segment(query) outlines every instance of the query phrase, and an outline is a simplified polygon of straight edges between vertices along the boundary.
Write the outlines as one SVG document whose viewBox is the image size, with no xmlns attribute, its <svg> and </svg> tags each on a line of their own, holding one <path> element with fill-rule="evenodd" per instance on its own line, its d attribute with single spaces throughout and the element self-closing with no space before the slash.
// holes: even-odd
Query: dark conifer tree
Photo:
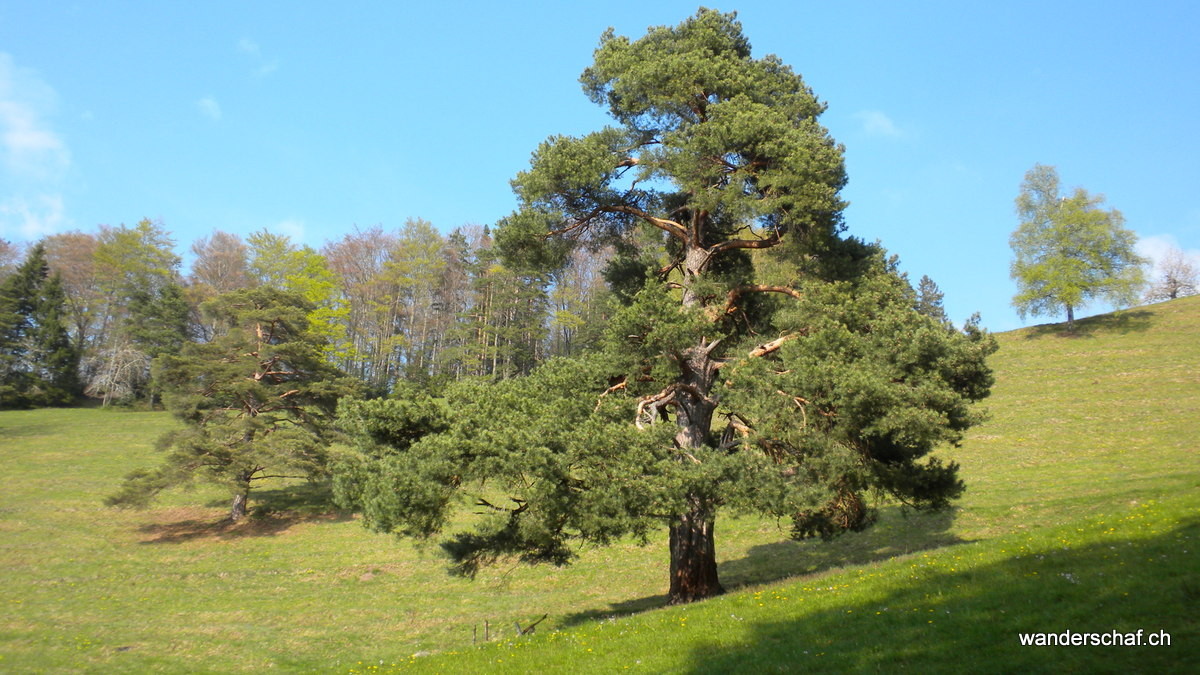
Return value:
<svg viewBox="0 0 1200 675">
<path fill-rule="evenodd" d="M 62 405 L 70 403 L 79 395 L 78 372 L 79 356 L 70 339 L 65 323 L 64 313 L 66 304 L 61 281 L 57 275 L 50 276 L 43 246 L 39 244 L 32 248 L 22 265 L 0 285 L 0 407 L 17 407 L 33 405 Z"/>
<path fill-rule="evenodd" d="M 464 504 L 480 515 L 476 529 L 456 533 L 443 544 L 463 573 L 503 557 L 560 564 L 572 559 L 578 541 L 605 544 L 627 534 L 644 538 L 661 526 L 668 530 L 670 602 L 688 602 L 723 592 L 717 573 L 715 523 L 719 511 L 732 510 L 789 519 L 796 537 L 829 536 L 866 527 L 873 519 L 872 495 L 886 494 L 918 509 L 944 508 L 964 490 L 954 463 L 930 455 L 938 445 L 956 443 L 979 418 L 970 405 L 986 396 L 992 379 L 985 362 L 995 343 L 977 328 L 961 332 L 917 311 L 917 294 L 881 249 L 844 236 L 839 191 L 846 181 L 841 148 L 817 121 L 825 107 L 796 73 L 773 56 L 755 59 L 735 16 L 704 9 L 677 27 L 655 27 L 637 41 L 606 32 L 581 82 L 594 102 L 607 107 L 616 125 L 580 137 L 552 136 L 534 152 L 530 167 L 512 181 L 522 206 L 495 230 L 506 268 L 526 274 L 558 272 L 579 246 L 614 246 L 617 256 L 607 274 L 624 306 L 609 317 L 602 350 L 579 359 L 552 360 L 528 376 L 486 385 L 468 382 L 449 388 L 437 403 L 445 429 L 417 424 L 402 400 L 344 410 L 361 453 L 342 489 L 376 529 L 431 537 L 449 523 L 453 507 Z M 426 428 L 423 438 L 394 441 L 393 429 Z"/>
</svg>

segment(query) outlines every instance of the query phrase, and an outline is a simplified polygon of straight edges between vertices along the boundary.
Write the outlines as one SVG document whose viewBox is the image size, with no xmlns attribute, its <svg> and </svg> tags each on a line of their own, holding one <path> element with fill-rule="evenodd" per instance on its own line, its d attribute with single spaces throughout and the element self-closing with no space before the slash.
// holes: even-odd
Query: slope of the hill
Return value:
<svg viewBox="0 0 1200 675">
<path fill-rule="evenodd" d="M 643 670 L 647 672 L 761 670 L 961 670 L 967 658 L 990 670 L 1177 671 L 1200 658 L 1197 621 L 1200 490 L 1200 296 L 1084 320 L 1073 337 L 1050 325 L 1001 334 L 990 420 L 945 455 L 961 462 L 968 491 L 954 512 L 921 517 L 886 508 L 878 528 L 831 542 L 790 542 L 774 523 L 726 518 L 718 524 L 721 572 L 731 595 L 688 607 L 642 611 L 662 605 L 666 555 L 662 543 L 584 551 L 578 564 L 566 569 L 510 567 L 489 571 L 474 582 L 448 577 L 435 553 L 366 532 L 353 520 L 305 514 L 267 489 L 257 504 L 269 512 L 241 527 L 219 525 L 225 507 L 219 489 L 172 493 L 148 512 L 117 512 L 100 505 L 126 472 L 154 461 L 153 438 L 173 423 L 166 415 L 83 410 L 0 412 L 0 454 L 6 477 L 0 514 L 0 672 L 371 672 L 409 668 L 434 672 Z M 1167 631 L 1171 647 L 1020 647 L 1018 633 Z M 512 639 L 514 621 L 528 622 L 549 614 L 533 638 Z"/>
<path fill-rule="evenodd" d="M 997 335 L 1002 348 L 992 361 L 998 381 L 988 402 L 991 419 L 972 433 L 962 447 L 943 452 L 961 463 L 968 490 L 947 528 L 947 546 L 768 585 L 690 607 L 668 609 L 552 634 L 539 640 L 509 641 L 459 655 L 399 661 L 396 666 L 444 672 L 530 672 L 563 668 L 599 672 L 618 670 L 719 672 L 872 671 L 962 672 L 967 666 L 986 671 L 1187 672 L 1200 661 L 1200 623 L 1194 611 L 1200 596 L 1200 304 L 1198 296 L 1083 320 L 1073 335 L 1052 324 Z M 896 549 L 920 529 L 903 518 L 882 523 Z M 792 554 L 802 556 L 819 542 L 786 545 Z M 1074 646 L 1036 646 L 1038 640 L 1073 642 Z"/>
<path fill-rule="evenodd" d="M 986 407 L 992 412 L 989 422 L 973 431 L 964 447 L 951 453 L 962 465 L 968 488 L 955 529 L 969 539 L 1056 524 L 1144 499 L 1196 490 L 1200 481 L 1200 295 L 1081 320 L 1074 335 L 1065 332 L 1061 324 L 1033 327 L 998 335 L 1001 350 L 990 360 L 998 378 Z"/>
</svg>

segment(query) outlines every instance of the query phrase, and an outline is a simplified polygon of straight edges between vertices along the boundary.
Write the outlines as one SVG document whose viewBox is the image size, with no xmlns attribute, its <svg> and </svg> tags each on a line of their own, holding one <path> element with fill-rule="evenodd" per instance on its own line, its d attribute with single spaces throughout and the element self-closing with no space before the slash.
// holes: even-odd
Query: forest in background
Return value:
<svg viewBox="0 0 1200 675">
<path fill-rule="evenodd" d="M 603 275 L 611 250 L 579 251 L 564 270 L 552 275 L 517 274 L 501 263 L 488 226 L 466 225 L 444 235 L 426 220 L 410 219 L 399 229 L 359 228 L 316 249 L 264 230 L 243 237 L 219 230 L 189 245 L 191 264 L 185 269 L 175 241 L 163 223 L 145 219 L 134 225 L 101 226 L 94 232 L 69 232 L 50 236 L 24 249 L 0 239 L 0 284 L 18 274 L 38 246 L 44 251 L 44 270 L 25 270 L 33 278 L 60 278 L 63 311 L 58 318 L 73 350 L 78 393 L 106 404 L 153 403 L 152 361 L 163 353 L 176 353 L 188 341 L 207 341 L 214 336 L 198 309 L 203 302 L 238 289 L 264 286 L 299 294 L 316 307 L 309 316 L 310 326 L 327 341 L 327 357 L 332 364 L 383 394 L 399 380 L 435 383 L 475 376 L 501 378 L 528 373 L 535 365 L 554 356 L 576 356 L 597 340 L 607 313 L 609 294 Z M 30 353 L 10 358 L 9 369 L 37 369 L 36 365 L 18 363 L 38 356 Z M 0 404 L 13 407 L 22 403 L 16 399 Z M 30 404 L 55 402 L 23 399 Z"/>
</svg>

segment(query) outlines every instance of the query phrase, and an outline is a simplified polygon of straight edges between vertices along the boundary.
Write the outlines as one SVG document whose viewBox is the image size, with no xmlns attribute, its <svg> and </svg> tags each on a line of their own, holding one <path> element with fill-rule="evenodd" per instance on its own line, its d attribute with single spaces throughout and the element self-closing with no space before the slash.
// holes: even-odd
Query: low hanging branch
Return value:
<svg viewBox="0 0 1200 675">
<path fill-rule="evenodd" d="M 522 513 L 528 509 L 528 503 L 526 500 L 514 497 L 508 497 L 509 500 L 517 504 L 517 508 L 508 508 L 493 504 L 481 496 L 477 498 L 476 506 L 485 507 L 495 511 L 516 514 Z"/>
</svg>

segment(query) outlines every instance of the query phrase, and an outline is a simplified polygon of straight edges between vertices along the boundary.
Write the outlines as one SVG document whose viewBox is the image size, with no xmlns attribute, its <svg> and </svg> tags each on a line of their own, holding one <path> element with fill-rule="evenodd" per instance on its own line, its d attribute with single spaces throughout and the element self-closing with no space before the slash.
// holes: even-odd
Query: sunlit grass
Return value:
<svg viewBox="0 0 1200 675">
<path fill-rule="evenodd" d="M 149 511 L 117 511 L 101 505 L 127 471 L 154 462 L 153 439 L 173 423 L 163 414 L 84 410 L 0 412 L 0 453 L 7 479 L 0 510 L 0 672 L 244 672 L 249 671 L 364 672 L 408 668 L 446 672 L 563 670 L 730 671 L 747 666 L 762 670 L 961 670 L 966 658 L 1004 670 L 1168 670 L 1197 659 L 1194 609 L 1200 594 L 1195 553 L 1200 469 L 1196 428 L 1200 413 L 1200 297 L 1082 322 L 1075 338 L 1042 327 L 1001 335 L 991 420 L 945 456 L 961 461 L 968 492 L 953 513 L 916 517 L 885 508 L 879 527 L 832 542 L 791 542 L 774 522 L 725 518 L 718 523 L 719 572 L 731 595 L 689 607 L 663 609 L 667 556 L 663 541 L 586 551 L 572 568 L 500 567 L 471 581 L 448 576 L 438 550 L 365 532 L 357 522 L 334 514 L 313 514 L 268 489 L 251 506 L 276 506 L 245 525 L 222 527 L 226 496 L 211 486 L 169 493 Z M 1171 649 L 1020 648 L 1016 631 L 1110 630 L 1165 629 L 1178 639 Z M 515 624 L 525 626 L 547 613 L 535 636 L 514 640 Z"/>
</svg>

